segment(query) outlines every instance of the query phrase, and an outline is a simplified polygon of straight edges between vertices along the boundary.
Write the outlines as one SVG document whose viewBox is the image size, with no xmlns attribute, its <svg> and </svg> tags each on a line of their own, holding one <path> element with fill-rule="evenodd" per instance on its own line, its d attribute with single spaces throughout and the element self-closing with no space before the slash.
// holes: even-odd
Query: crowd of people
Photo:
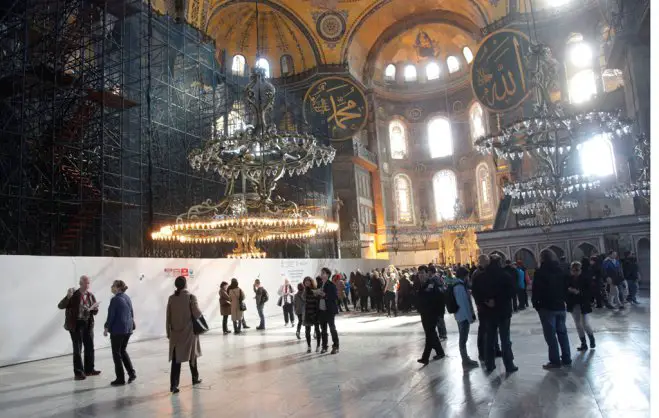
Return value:
<svg viewBox="0 0 659 418">
<path fill-rule="evenodd" d="M 295 287 L 286 279 L 277 291 L 277 305 L 281 307 L 286 326 L 294 328 L 297 319 L 296 338 L 301 339 L 302 326 L 309 354 L 314 340 L 316 353 L 326 354 L 332 339 L 331 354 L 339 354 L 339 339 L 334 316 L 344 311 L 374 312 L 389 316 L 418 312 L 425 335 L 425 347 L 418 362 L 427 365 L 434 350 L 436 360 L 446 357 L 441 342 L 447 339 L 445 314 L 452 314 L 457 323 L 460 355 L 464 369 L 479 367 L 479 362 L 470 357 L 467 348 L 470 326 L 478 320 L 477 344 L 478 358 L 488 373 L 496 368 L 495 359 L 501 356 L 506 372 L 512 373 L 518 370 L 514 362 L 510 332 L 512 313 L 529 308 L 529 293 L 532 307 L 538 312 L 548 350 L 548 361 L 542 368 L 551 369 L 569 366 L 572 360 L 566 322 L 567 312 L 572 316 L 580 342 L 578 352 L 596 348 L 594 333 L 588 317 L 594 308 L 624 309 L 625 303 L 638 304 L 637 293 L 640 277 L 635 255 L 627 252 L 621 262 L 613 250 L 605 256 L 594 256 L 568 264 L 565 259 L 557 260 L 552 252 L 541 253 L 541 265 L 536 271 L 528 271 L 521 262 L 504 261 L 497 255 L 480 255 L 477 265 L 438 266 L 431 264 L 401 270 L 394 266 L 365 273 L 358 270 L 347 275 L 324 267 L 317 278 L 306 277 Z M 196 296 L 187 291 L 187 279 L 181 275 L 174 280 L 175 292 L 169 298 L 166 311 L 166 328 L 171 366 L 170 389 L 173 394 L 179 391 L 181 363 L 189 362 L 193 385 L 201 383 L 196 361 L 201 355 L 199 335 L 207 330 Z M 100 307 L 90 290 L 90 278 L 82 275 L 78 289 L 70 288 L 57 307 L 65 310 L 65 328 L 70 334 L 73 346 L 73 367 L 75 379 L 82 380 L 101 373 L 95 368 L 93 334 L 94 318 Z M 128 286 L 118 279 L 111 286 L 112 295 L 103 335 L 110 336 L 116 379 L 110 383 L 115 387 L 135 381 L 136 373 L 127 351 L 128 341 L 136 328 L 132 303 L 126 292 Z M 235 278 L 230 283 L 222 282 L 218 294 L 224 334 L 230 334 L 228 319 L 230 315 L 235 335 L 248 328 L 244 318 L 246 295 Z M 253 285 L 254 299 L 260 322 L 256 330 L 266 330 L 264 306 L 271 299 L 258 278 Z"/>
</svg>

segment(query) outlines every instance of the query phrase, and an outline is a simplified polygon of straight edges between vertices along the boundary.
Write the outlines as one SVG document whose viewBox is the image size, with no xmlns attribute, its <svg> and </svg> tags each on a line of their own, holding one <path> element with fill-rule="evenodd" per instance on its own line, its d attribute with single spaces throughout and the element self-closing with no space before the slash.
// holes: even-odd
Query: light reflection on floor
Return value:
<svg viewBox="0 0 659 418">
<path fill-rule="evenodd" d="M 306 354 L 305 345 L 295 339 L 294 331 L 273 320 L 266 334 L 251 330 L 244 336 L 222 336 L 215 332 L 203 337 L 200 369 L 204 384 L 194 389 L 189 385 L 189 372 L 183 368 L 181 393 L 173 397 L 168 391 L 168 370 L 166 340 L 130 344 L 129 349 L 138 373 L 138 380 L 131 385 L 115 388 L 108 386 L 114 374 L 109 350 L 97 350 L 97 366 L 104 371 L 102 377 L 76 382 L 71 379 L 71 359 L 66 357 L 0 369 L 0 409 L 2 418 L 175 417 L 495 417 L 625 418 L 650 417 L 650 328 L 649 299 L 642 299 L 643 304 L 623 312 L 597 310 L 591 319 L 596 329 L 597 349 L 583 354 L 573 351 L 574 364 L 571 369 L 546 372 L 539 367 L 546 361 L 546 348 L 536 313 L 532 309 L 514 316 L 512 328 L 513 349 L 520 372 L 506 378 L 500 360 L 496 372 L 487 377 L 480 368 L 463 374 L 457 346 L 457 327 L 452 317 L 446 317 L 450 337 L 444 347 L 449 357 L 423 368 L 416 362 L 422 348 L 423 334 L 417 317 L 379 318 L 373 315 L 341 317 L 337 322 L 341 340 L 341 353 L 337 356 Z M 579 341 L 572 321 L 568 318 L 573 350 Z M 476 358 L 475 325 L 469 342 L 471 355 Z"/>
</svg>

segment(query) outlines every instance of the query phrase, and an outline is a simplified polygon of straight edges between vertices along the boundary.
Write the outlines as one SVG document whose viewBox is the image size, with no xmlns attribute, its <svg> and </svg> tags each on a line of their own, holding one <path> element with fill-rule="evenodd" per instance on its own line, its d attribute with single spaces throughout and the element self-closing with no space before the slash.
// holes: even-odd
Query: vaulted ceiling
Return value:
<svg viewBox="0 0 659 418">
<path fill-rule="evenodd" d="M 269 60 L 272 75 L 281 76 L 280 61 L 282 55 L 290 55 L 293 59 L 294 71 L 298 73 L 322 64 L 335 64 L 348 63 L 351 73 L 361 80 L 384 48 L 400 35 L 419 26 L 436 23 L 451 27 L 451 33 L 459 33 L 471 42 L 479 37 L 479 29 L 506 14 L 508 0 L 258 0 L 258 24 L 255 0 L 188 0 L 184 6 L 188 22 L 208 33 L 216 42 L 218 50 L 226 50 L 228 57 L 238 54 L 244 55 L 249 65 L 254 65 L 257 49 L 257 23 L 259 28 L 259 47 L 261 54 Z M 437 40 L 441 43 L 448 39 L 454 42 L 454 36 L 448 37 L 444 36 Z"/>
</svg>

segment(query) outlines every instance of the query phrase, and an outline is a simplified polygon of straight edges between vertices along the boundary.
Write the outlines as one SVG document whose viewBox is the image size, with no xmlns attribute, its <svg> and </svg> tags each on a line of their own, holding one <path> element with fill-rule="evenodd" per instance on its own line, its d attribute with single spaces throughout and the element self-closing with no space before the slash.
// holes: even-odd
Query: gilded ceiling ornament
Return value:
<svg viewBox="0 0 659 418">
<path fill-rule="evenodd" d="M 316 30 L 320 37 L 326 42 L 328 47 L 332 48 L 336 47 L 337 43 L 344 35 L 346 31 L 346 20 L 348 16 L 348 12 L 345 10 L 335 11 L 337 10 L 327 10 L 322 12 L 313 12 L 312 17 L 316 23 Z"/>
<path fill-rule="evenodd" d="M 418 121 L 422 118 L 423 114 L 423 109 L 422 109 L 418 107 L 414 107 L 414 108 L 409 109 L 407 113 L 407 117 L 410 121 L 414 121 L 414 122 Z"/>
</svg>

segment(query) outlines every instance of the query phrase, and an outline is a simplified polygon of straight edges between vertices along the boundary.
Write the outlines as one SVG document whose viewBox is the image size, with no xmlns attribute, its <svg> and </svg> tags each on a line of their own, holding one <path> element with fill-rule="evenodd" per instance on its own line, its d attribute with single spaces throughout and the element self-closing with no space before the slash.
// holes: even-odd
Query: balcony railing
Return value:
<svg viewBox="0 0 659 418">
<path fill-rule="evenodd" d="M 376 154 L 369 150 L 357 139 L 353 139 L 353 147 L 354 155 L 367 161 L 377 166 L 378 163 Z"/>
</svg>

